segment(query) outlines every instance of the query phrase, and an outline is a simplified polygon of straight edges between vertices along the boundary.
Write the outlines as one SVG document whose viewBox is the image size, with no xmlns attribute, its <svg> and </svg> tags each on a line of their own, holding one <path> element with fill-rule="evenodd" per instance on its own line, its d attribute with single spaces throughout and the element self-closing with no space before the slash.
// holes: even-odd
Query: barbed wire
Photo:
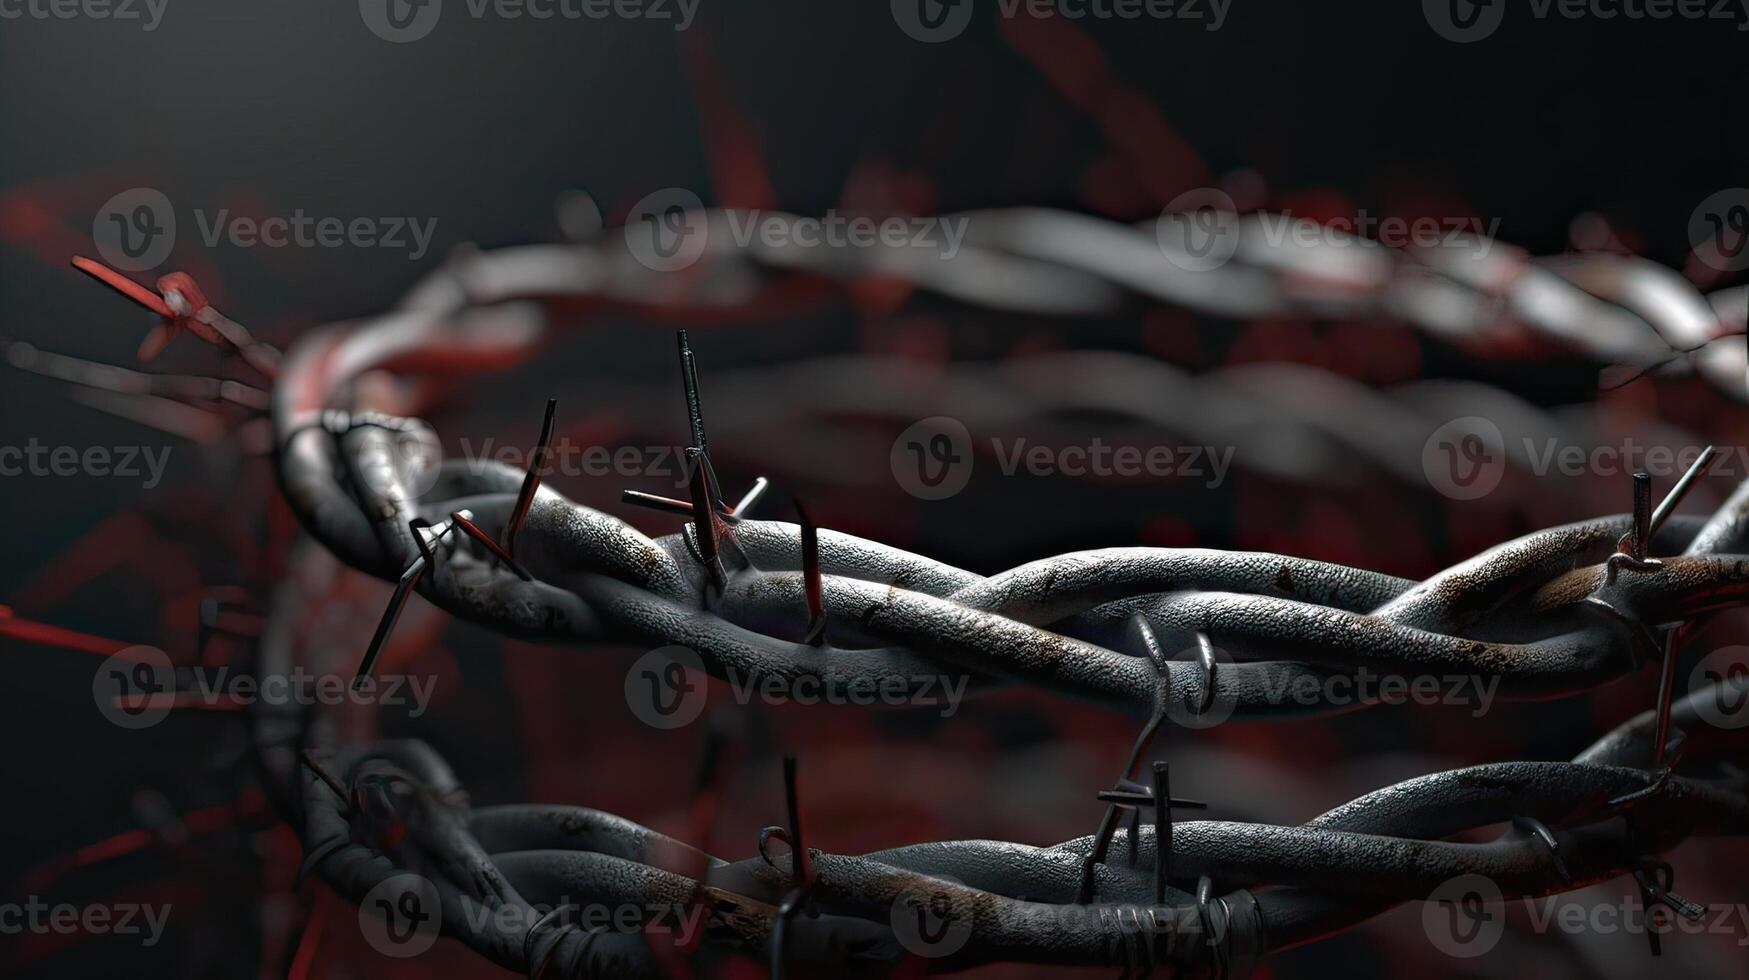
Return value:
<svg viewBox="0 0 1749 980">
<path fill-rule="evenodd" d="M 766 832 L 791 851 L 730 863 L 613 816 L 575 808 L 471 808 L 448 765 L 420 742 L 341 745 L 330 724 L 263 711 L 256 737 L 304 834 L 306 865 L 355 901 L 409 869 L 435 889 L 445 930 L 503 966 L 570 976 L 662 974 L 667 962 L 645 935 L 591 931 L 563 921 L 563 898 L 705 909 L 709 928 L 690 956 L 769 955 L 775 972 L 881 972 L 915 949 L 895 939 L 893 909 L 920 904 L 967 928 L 963 945 L 928 960 L 939 971 L 1010 959 L 1225 975 L 1269 952 L 1344 928 L 1465 874 L 1483 874 L 1511 894 L 1538 895 L 1634 872 L 1647 902 L 1692 915 L 1652 856 L 1695 833 L 1743 834 L 1749 813 L 1741 773 L 1721 766 L 1743 745 L 1713 728 L 1675 748 L 1662 733 L 1697 728 L 1699 705 L 1740 693 L 1741 678 L 1662 703 L 1570 763 L 1503 763 L 1421 777 L 1358 799 L 1300 827 L 1176 820 L 1164 770 L 1145 786 L 1134 771 L 1162 722 L 1315 714 L 1344 706 L 1286 703 L 1281 691 L 1361 670 L 1497 677 L 1503 697 L 1542 698 L 1578 693 L 1675 651 L 1673 624 L 1693 623 L 1749 594 L 1749 483 L 1708 519 L 1669 516 L 1703 460 L 1655 512 L 1642 479 L 1631 515 L 1586 520 L 1507 542 L 1419 583 L 1307 558 L 1219 550 L 1120 548 L 1056 556 L 986 577 L 883 544 L 801 523 L 756 520 L 764 483 L 731 507 L 711 467 L 696 369 L 683 334 L 680 349 L 689 428 L 689 500 L 627 496 L 684 518 L 684 531 L 655 539 L 541 485 L 553 405 L 529 467 L 431 462 L 435 434 L 368 374 L 499 370 L 531 355 L 557 319 L 621 305 L 656 311 L 742 308 L 796 286 L 757 267 L 833 275 L 890 274 L 963 300 L 1035 312 L 1090 313 L 1128 291 L 1233 316 L 1289 307 L 1334 316 L 1387 314 L 1464 337 L 1514 322 L 1641 368 L 1689 359 L 1706 379 L 1741 396 L 1743 351 L 1711 342 L 1736 329 L 1742 291 L 1702 296 L 1665 269 L 1613 255 L 1529 262 L 1504 250 L 1398 255 L 1355 239 L 1354 251 L 1284 251 L 1241 220 L 1232 264 L 1193 271 L 1142 230 L 1049 211 L 969 215 L 966 247 L 955 259 L 924 263 L 896 250 L 830 251 L 738 244 L 712 231 L 722 212 L 682 217 L 704 223 L 706 261 L 664 273 L 640 265 L 625 239 L 478 253 L 455 259 L 384 317 L 326 328 L 302 340 L 282 362 L 178 282 L 162 283 L 162 318 L 236 352 L 271 384 L 277 469 L 287 500 L 312 536 L 345 562 L 399 584 L 358 672 L 365 677 L 411 593 L 510 636 L 686 646 L 715 675 L 817 681 L 831 692 L 883 684 L 961 677 L 974 693 L 1017 682 L 1149 715 L 1094 836 L 1042 849 L 1001 842 L 937 842 L 852 858 L 807 848 L 793 767 L 786 825 Z M 1522 828 L 1490 844 L 1439 840 L 1505 819 Z M 269 624 L 260 670 L 286 670 L 291 646 Z"/>
</svg>

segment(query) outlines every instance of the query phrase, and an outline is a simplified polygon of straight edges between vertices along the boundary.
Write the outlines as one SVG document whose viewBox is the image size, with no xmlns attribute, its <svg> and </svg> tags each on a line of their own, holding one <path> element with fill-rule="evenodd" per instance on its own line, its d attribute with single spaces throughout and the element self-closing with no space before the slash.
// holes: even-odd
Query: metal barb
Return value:
<svg viewBox="0 0 1749 980">
<path fill-rule="evenodd" d="M 713 494 L 711 489 L 708 463 L 703 453 L 688 449 L 693 465 L 689 486 L 691 492 L 694 535 L 698 556 L 707 569 L 714 583 L 720 587 L 726 582 L 726 574 L 720 559 L 719 519 L 712 505 Z"/>
<path fill-rule="evenodd" d="M 1548 851 L 1555 869 L 1564 881 L 1570 884 L 1573 879 L 1560 852 L 1559 843 L 1552 830 L 1542 821 L 1533 817 L 1519 817 L 1512 821 L 1513 825 L 1541 842 Z"/>
<path fill-rule="evenodd" d="M 823 640 L 826 620 L 823 608 L 823 582 L 821 572 L 818 539 L 818 528 L 806 507 L 798 497 L 792 500 L 799 517 L 802 568 L 804 579 L 804 594 L 809 620 L 804 642 L 817 646 Z"/>
<path fill-rule="evenodd" d="M 1155 761 L 1153 768 L 1153 783 L 1156 859 L 1154 871 L 1155 903 L 1164 906 L 1171 853 L 1172 829 L 1170 810 L 1171 806 L 1169 772 L 1169 762 Z"/>
<path fill-rule="evenodd" d="M 1657 698 L 1657 710 L 1654 740 L 1652 769 L 1664 768 L 1670 729 L 1675 681 L 1675 672 L 1681 644 L 1687 629 L 1685 625 L 1678 625 L 1667 630 L 1664 637 L 1663 654 Z"/>
<path fill-rule="evenodd" d="M 688 418 L 690 427 L 693 447 L 702 453 L 707 450 L 701 404 L 699 394 L 695 359 L 689 343 L 688 332 L 683 329 L 676 332 Z"/>
<path fill-rule="evenodd" d="M 71 263 L 74 267 L 162 318 L 174 319 L 176 314 L 157 293 L 98 262 L 83 256 L 72 256 Z"/>
<path fill-rule="evenodd" d="M 787 809 L 789 838 L 792 851 L 793 873 L 802 888 L 813 884 L 814 875 L 811 859 L 805 844 L 797 784 L 797 760 L 793 754 L 785 754 L 783 761 L 783 774 Z"/>
<path fill-rule="evenodd" d="M 504 548 L 464 515 L 465 511 L 450 514 L 451 523 L 478 542 L 508 567 L 523 581 L 532 581 L 532 577 Z"/>
<path fill-rule="evenodd" d="M 355 675 L 353 687 L 358 688 L 369 675 L 413 590 L 429 566 L 423 556 L 414 560 L 401 575 L 383 615 Z"/>
<path fill-rule="evenodd" d="M 1133 743 L 1122 773 L 1122 779 L 1130 779 L 1143 753 L 1151 743 L 1161 725 L 1167 716 L 1171 689 L 1170 664 L 1151 626 L 1139 612 L 1132 619 L 1140 635 L 1145 653 L 1150 663 L 1155 669 L 1158 680 L 1150 717 Z"/>
<path fill-rule="evenodd" d="M 731 512 L 736 518 L 744 518 L 757 504 L 762 498 L 771 483 L 764 475 L 756 478 L 754 483 L 735 506 Z"/>
<path fill-rule="evenodd" d="M 1648 537 L 1655 535 L 1691 489 L 1694 483 L 1709 470 L 1719 454 L 1716 447 L 1709 445 L 1683 475 L 1666 495 L 1653 512 L 1650 519 Z"/>
<path fill-rule="evenodd" d="M 1095 838 L 1094 845 L 1082 862 L 1080 883 L 1076 900 L 1077 904 L 1087 904 L 1092 901 L 1095 891 L 1095 872 L 1098 865 L 1105 862 L 1122 808 L 1115 804 L 1109 804 Z"/>
<path fill-rule="evenodd" d="M 1125 787 L 1098 791 L 1096 797 L 1099 801 L 1129 807 L 1141 807 L 1152 806 L 1156 801 L 1153 788 L 1132 783 L 1126 780 Z M 1176 798 L 1168 797 L 1168 803 L 1172 809 L 1207 809 L 1209 805 L 1206 801 L 1184 798 Z"/>
<path fill-rule="evenodd" d="M 1217 663 L 1211 641 L 1207 634 L 1199 631 L 1196 635 L 1198 647 L 1197 652 L 1202 674 L 1202 688 L 1200 702 L 1196 713 L 1199 717 L 1212 706 L 1214 700 Z"/>
<path fill-rule="evenodd" d="M 691 502 L 633 490 L 623 490 L 622 495 L 622 502 L 654 510 L 691 517 L 694 512 Z"/>
<path fill-rule="evenodd" d="M 1633 527 L 1629 553 L 1636 562 L 1645 562 L 1650 540 L 1651 511 L 1651 477 L 1646 471 L 1638 471 L 1633 474 Z"/>
<path fill-rule="evenodd" d="M 300 751 L 299 756 L 300 762 L 314 773 L 340 800 L 344 810 L 350 811 L 349 796 L 346 790 L 337 778 L 333 775 L 305 749 Z"/>
<path fill-rule="evenodd" d="M 515 539 L 525 520 L 540 486 L 547 458 L 556 415 L 556 398 L 548 398 L 540 434 L 511 515 L 504 529 L 501 543 L 507 562 L 515 552 Z"/>
</svg>

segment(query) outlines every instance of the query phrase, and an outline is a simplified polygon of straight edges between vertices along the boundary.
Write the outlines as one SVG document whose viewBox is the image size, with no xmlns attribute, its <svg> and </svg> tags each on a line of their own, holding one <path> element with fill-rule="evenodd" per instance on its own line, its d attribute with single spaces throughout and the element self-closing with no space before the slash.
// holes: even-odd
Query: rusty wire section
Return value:
<svg viewBox="0 0 1749 980">
<path fill-rule="evenodd" d="M 1225 717 L 1265 719 L 1333 710 L 1283 699 L 1296 683 L 1362 671 L 1497 678 L 1502 697 L 1545 698 L 1583 692 L 1674 650 L 1681 630 L 1749 595 L 1749 486 L 1707 520 L 1672 515 L 1689 478 L 1654 511 L 1650 492 L 1635 492 L 1634 513 L 1551 528 L 1501 545 L 1421 582 L 1277 554 L 1125 547 L 1057 556 L 987 577 L 831 529 L 754 518 L 763 485 L 731 505 L 710 464 L 698 372 L 682 335 L 680 371 L 691 438 L 689 499 L 627 497 L 674 514 L 683 530 L 657 539 L 540 485 L 552 404 L 530 469 L 428 461 L 436 435 L 369 375 L 499 369 L 530 355 L 556 323 L 600 309 L 741 309 L 804 276 L 885 273 L 964 300 L 1034 312 L 1093 313 L 1127 291 L 1235 316 L 1288 307 L 1336 317 L 1385 313 L 1458 336 L 1529 327 L 1641 369 L 1692 367 L 1741 396 L 1742 345 L 1709 343 L 1741 328 L 1742 290 L 1704 297 L 1667 270 L 1613 254 L 1531 262 L 1505 248 L 1405 255 L 1374 246 L 1295 252 L 1242 234 L 1230 263 L 1187 273 L 1151 231 L 1041 210 L 973 215 L 965 249 L 953 261 L 914 263 L 901 253 L 735 248 L 713 233 L 699 263 L 663 274 L 635 262 L 621 238 L 466 255 L 426 280 L 391 314 L 310 335 L 279 364 L 237 328 L 201 337 L 242 354 L 271 383 L 275 455 L 286 497 L 313 538 L 343 561 L 399 584 L 359 670 L 362 678 L 411 594 L 511 636 L 689 646 L 719 676 L 818 680 L 828 691 L 965 678 L 973 692 L 1026 683 L 1147 716 L 1095 835 L 1049 847 L 948 840 L 853 857 L 808 849 L 803 828 L 805 781 L 786 767 L 787 824 L 766 831 L 756 857 L 729 862 L 610 814 L 573 807 L 472 807 L 447 764 L 422 742 L 350 743 L 326 720 L 256 708 L 256 746 L 306 844 L 305 866 L 355 902 L 404 869 L 422 873 L 440 892 L 444 931 L 506 967 L 547 976 L 664 975 L 685 957 L 702 964 L 746 954 L 796 976 L 881 974 L 920 954 L 932 972 L 1005 961 L 1095 965 L 1196 976 L 1238 974 L 1265 955 L 1343 929 L 1465 873 L 1490 877 L 1507 896 L 1548 894 L 1632 873 L 1648 905 L 1694 916 L 1655 856 L 1691 835 L 1749 833 L 1740 734 L 1705 723 L 1700 706 L 1749 695 L 1744 678 L 1663 702 L 1567 763 L 1498 763 L 1420 777 L 1367 795 L 1298 827 L 1178 819 L 1167 771 L 1137 771 L 1158 728 Z M 705 910 L 705 936 L 687 950 L 567 922 L 561 899 Z M 895 910 L 915 905 L 965 929 L 958 945 L 922 950 L 896 933 Z M 295 600 L 272 609 L 257 672 L 290 671 Z M 1489 844 L 1453 843 L 1443 838 L 1509 820 L 1514 830 Z M 724 217 L 692 215 L 707 231 Z"/>
</svg>

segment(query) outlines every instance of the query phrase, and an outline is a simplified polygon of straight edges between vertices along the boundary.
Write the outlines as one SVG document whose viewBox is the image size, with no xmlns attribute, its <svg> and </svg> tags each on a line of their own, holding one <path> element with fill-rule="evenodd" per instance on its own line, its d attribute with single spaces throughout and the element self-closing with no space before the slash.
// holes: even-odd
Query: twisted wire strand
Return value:
<svg viewBox="0 0 1749 980">
<path fill-rule="evenodd" d="M 607 309 L 738 308 L 794 285 L 752 274 L 759 265 L 829 275 L 892 274 L 959 299 L 1036 312 L 1087 313 L 1107 308 L 1126 291 L 1234 316 L 1284 309 L 1347 317 L 1386 313 L 1456 337 L 1488 333 L 1508 318 L 1604 357 L 1652 367 L 1689 354 L 1707 380 L 1740 395 L 1745 359 L 1735 345 L 1710 344 L 1737 324 L 1737 294 L 1702 295 L 1652 264 L 1611 255 L 1532 261 L 1502 248 L 1397 254 L 1357 239 L 1351 251 L 1284 249 L 1245 218 L 1232 265 L 1189 276 L 1145 230 L 1041 210 L 972 214 L 966 250 L 954 260 L 922 261 L 909 254 L 732 246 L 713 233 L 702 265 L 676 277 L 637 267 L 618 239 L 471 254 L 425 280 L 389 316 L 320 330 L 291 350 L 272 387 L 277 471 L 289 502 L 312 536 L 344 561 L 384 578 L 404 578 L 440 608 L 512 635 L 564 641 L 606 639 L 691 646 L 716 674 L 821 679 L 830 690 L 877 679 L 967 675 L 976 689 L 1015 681 L 1133 709 L 1226 701 L 1240 717 L 1283 716 L 1282 683 L 1353 669 L 1444 670 L 1500 678 L 1507 696 L 1546 697 L 1586 690 L 1656 654 L 1654 628 L 1738 603 L 1749 586 L 1749 489 L 1741 488 L 1710 520 L 1672 519 L 1651 543 L 1650 555 L 1685 554 L 1615 573 L 1612 559 L 1632 520 L 1603 517 L 1522 537 L 1417 583 L 1332 564 L 1275 555 L 1180 549 L 1111 549 L 1060 556 L 987 577 L 846 534 L 818 535 L 826 642 L 809 645 L 802 535 L 796 525 L 739 518 L 724 526 L 722 573 L 700 559 L 701 532 L 653 538 L 542 486 L 517 533 L 516 567 L 465 534 L 426 539 L 418 528 L 463 512 L 489 532 L 508 525 L 524 475 L 506 467 L 445 464 L 429 487 L 418 486 L 418 445 L 432 434 L 358 381 L 373 370 L 419 373 L 499 369 L 526 358 L 547 335 L 550 318 Z M 471 811 L 457 779 L 429 748 L 411 741 L 342 748 L 332 727 L 265 711 L 256 718 L 259 745 L 303 827 L 307 865 L 353 899 L 405 866 L 427 873 L 442 892 L 445 930 L 506 967 L 579 976 L 658 974 L 661 963 L 645 939 L 554 924 L 546 934 L 508 929 L 478 909 L 534 910 L 561 895 L 707 906 L 706 950 L 762 951 L 799 883 L 820 914 L 788 940 L 800 961 L 851 973 L 888 968 L 899 954 L 883 916 L 909 893 L 944 903 L 973 928 L 966 948 L 929 964 L 947 970 L 1006 959 L 1224 972 L 1266 953 L 1359 921 L 1459 873 L 1487 873 L 1512 894 L 1542 894 L 1613 876 L 1693 833 L 1744 833 L 1742 777 L 1713 780 L 1645 771 L 1649 725 L 1637 719 L 1571 764 L 1506 763 L 1421 777 L 1362 798 L 1298 828 L 1199 820 L 1175 824 L 1171 852 L 1176 878 L 1202 881 L 1155 904 L 1142 873 L 1108 857 L 1095 868 L 1097 903 L 1074 901 L 1086 856 L 1115 842 L 1082 839 L 1043 849 L 999 842 L 939 842 L 859 857 L 813 853 L 807 883 L 779 860 L 722 861 L 610 815 L 532 806 Z M 1182 651 L 1209 636 L 1237 659 L 1152 661 L 1126 631 L 1140 620 Z M 1462 844 L 1435 839 L 1508 817 L 1553 825 L 1548 837 Z M 287 757 L 294 744 L 344 757 L 348 799 Z M 268 640 L 262 673 L 290 665 L 291 643 Z M 1152 863 L 1152 828 L 1132 835 L 1140 868 Z M 409 839 L 389 844 L 384 820 L 406 827 Z M 1736 738 L 1717 737 L 1710 752 L 1740 751 Z"/>
</svg>

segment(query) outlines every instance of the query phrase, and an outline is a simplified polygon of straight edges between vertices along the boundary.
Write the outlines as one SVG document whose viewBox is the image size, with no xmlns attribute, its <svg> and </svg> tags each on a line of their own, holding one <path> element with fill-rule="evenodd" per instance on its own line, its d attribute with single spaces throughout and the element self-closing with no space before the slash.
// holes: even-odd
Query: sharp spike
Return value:
<svg viewBox="0 0 1749 980">
<path fill-rule="evenodd" d="M 1081 879 L 1077 897 L 1077 904 L 1086 904 L 1092 901 L 1095 893 L 1096 877 L 1096 866 L 1105 862 L 1111 840 L 1115 832 L 1122 807 L 1111 803 L 1107 808 L 1095 838 L 1093 847 L 1083 860 L 1081 871 Z"/>
<path fill-rule="evenodd" d="M 1697 480 L 1706 473 L 1717 459 L 1718 453 L 1716 447 L 1709 445 L 1671 489 L 1653 512 L 1649 521 L 1648 537 L 1655 535 L 1668 518 L 1680 504 Z"/>
<path fill-rule="evenodd" d="M 764 495 L 769 486 L 769 481 L 762 476 L 757 478 L 752 486 L 736 505 L 731 513 L 738 518 L 743 518 L 754 508 Z"/>
<path fill-rule="evenodd" d="M 677 339 L 686 404 L 693 448 L 702 453 L 708 451 L 705 434 L 694 355 L 690 347 L 687 330 L 677 330 Z"/>
<path fill-rule="evenodd" d="M 789 832 L 793 861 L 794 875 L 800 887 L 811 886 L 814 877 L 811 859 L 805 843 L 797 783 L 797 760 L 793 754 L 786 754 L 783 761 L 783 771 L 789 827 Z"/>
<path fill-rule="evenodd" d="M 334 776 L 306 750 L 300 750 L 299 756 L 300 762 L 309 769 L 325 784 L 330 788 L 339 799 L 345 809 L 350 810 L 348 793 L 338 779 Z"/>
<path fill-rule="evenodd" d="M 720 558 L 718 517 L 713 507 L 708 464 L 702 452 L 688 450 L 694 464 L 689 483 L 692 496 L 692 510 L 694 535 L 699 557 L 707 567 L 715 583 L 721 587 L 726 578 Z"/>
<path fill-rule="evenodd" d="M 419 580 L 427 569 L 426 560 L 422 557 L 415 560 L 403 573 L 398 582 L 354 678 L 353 687 L 357 688 L 370 673 L 398 619 Z"/>
<path fill-rule="evenodd" d="M 475 524 L 462 512 L 455 512 L 450 515 L 452 525 L 478 542 L 514 572 L 522 581 L 532 581 L 532 576 L 500 545 Z"/>
<path fill-rule="evenodd" d="M 509 557 L 515 554 L 515 539 L 525 520 L 541 483 L 556 416 L 556 398 L 548 398 L 538 443 L 530 458 L 530 462 L 509 520 L 505 526 L 501 543 L 503 553 Z"/>
<path fill-rule="evenodd" d="M 1644 471 L 1638 471 L 1633 474 L 1633 524 L 1630 555 L 1637 562 L 1643 562 L 1646 558 L 1649 546 L 1652 513 L 1650 475 Z"/>
<path fill-rule="evenodd" d="M 804 578 L 804 593 L 809 619 L 805 641 L 811 645 L 818 645 L 823 639 L 826 622 L 823 606 L 823 580 L 821 571 L 818 540 L 818 528 L 802 501 L 795 497 L 794 504 L 800 520 L 800 531 L 802 567 Z"/>
<path fill-rule="evenodd" d="M 71 263 L 74 267 L 162 318 L 173 318 L 177 315 L 157 293 L 95 260 L 81 256 L 72 256 Z"/>
<path fill-rule="evenodd" d="M 694 513 L 692 504 L 686 501 L 633 490 L 623 490 L 622 495 L 622 502 L 664 512 L 678 514 L 689 517 Z"/>
<path fill-rule="evenodd" d="M 1156 859 L 1154 871 L 1155 903 L 1164 906 L 1172 843 L 1171 801 L 1169 778 L 1169 763 L 1157 760 L 1153 767 L 1154 818 L 1156 835 Z"/>
<path fill-rule="evenodd" d="M 1664 637 L 1663 659 L 1657 696 L 1655 735 L 1652 769 L 1660 769 L 1664 766 L 1669 736 L 1677 659 L 1687 626 L 1679 625 L 1668 630 Z"/>
</svg>

